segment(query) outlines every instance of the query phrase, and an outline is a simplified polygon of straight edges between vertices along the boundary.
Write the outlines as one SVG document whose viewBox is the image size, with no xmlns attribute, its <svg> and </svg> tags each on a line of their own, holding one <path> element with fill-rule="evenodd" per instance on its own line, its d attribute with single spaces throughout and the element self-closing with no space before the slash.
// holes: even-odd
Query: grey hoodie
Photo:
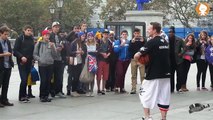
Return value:
<svg viewBox="0 0 213 120">
<path fill-rule="evenodd" d="M 45 66 L 52 65 L 54 62 L 54 60 L 57 56 L 57 51 L 55 46 L 55 44 L 53 48 L 49 47 L 49 43 L 44 41 L 40 41 L 38 42 L 37 42 L 34 49 L 33 56 L 36 61 L 38 61 L 38 66 Z"/>
</svg>

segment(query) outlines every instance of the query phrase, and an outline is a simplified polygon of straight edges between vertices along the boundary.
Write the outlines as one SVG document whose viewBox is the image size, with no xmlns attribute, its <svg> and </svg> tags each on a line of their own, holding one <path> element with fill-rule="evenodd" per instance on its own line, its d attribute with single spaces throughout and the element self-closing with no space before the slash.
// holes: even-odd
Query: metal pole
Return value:
<svg viewBox="0 0 213 120">
<path fill-rule="evenodd" d="M 62 10 L 60 6 L 59 11 L 59 22 L 61 22 L 62 14 Z"/>
</svg>

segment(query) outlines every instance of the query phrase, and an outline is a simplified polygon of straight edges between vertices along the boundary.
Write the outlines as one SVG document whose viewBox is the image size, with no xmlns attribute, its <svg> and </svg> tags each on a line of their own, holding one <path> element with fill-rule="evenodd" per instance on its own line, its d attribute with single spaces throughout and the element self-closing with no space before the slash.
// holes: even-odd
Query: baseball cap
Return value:
<svg viewBox="0 0 213 120">
<path fill-rule="evenodd" d="M 109 33 L 108 29 L 103 29 L 105 30 L 101 33 L 108 33 L 109 35 Z"/>
<path fill-rule="evenodd" d="M 115 34 L 115 32 L 114 31 L 110 31 L 109 34 Z"/>
<path fill-rule="evenodd" d="M 42 36 L 47 35 L 45 34 L 50 34 L 48 30 L 43 30 L 42 32 Z"/>
<path fill-rule="evenodd" d="M 60 25 L 60 23 L 56 21 L 52 23 L 52 27 L 57 26 L 55 25 Z"/>
</svg>

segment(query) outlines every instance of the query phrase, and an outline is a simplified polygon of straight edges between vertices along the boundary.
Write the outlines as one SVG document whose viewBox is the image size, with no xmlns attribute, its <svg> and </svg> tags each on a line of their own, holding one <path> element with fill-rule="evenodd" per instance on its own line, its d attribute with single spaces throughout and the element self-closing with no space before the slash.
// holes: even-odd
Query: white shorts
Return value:
<svg viewBox="0 0 213 120">
<path fill-rule="evenodd" d="M 146 108 L 153 109 L 157 104 L 169 106 L 170 104 L 170 86 L 170 78 L 159 78 L 161 79 L 145 80 L 144 80 L 140 88 L 139 97 L 142 104 L 144 108 Z"/>
</svg>

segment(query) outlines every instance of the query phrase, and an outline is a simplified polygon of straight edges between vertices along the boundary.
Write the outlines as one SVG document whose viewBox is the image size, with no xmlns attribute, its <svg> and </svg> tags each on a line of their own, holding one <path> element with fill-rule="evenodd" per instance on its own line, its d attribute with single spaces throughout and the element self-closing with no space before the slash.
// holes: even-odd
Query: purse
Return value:
<svg viewBox="0 0 213 120">
<path fill-rule="evenodd" d="M 88 66 L 88 57 L 86 57 L 85 63 L 82 71 L 79 78 L 80 82 L 85 83 L 89 83 L 93 81 L 94 79 L 95 74 L 94 74 L 90 72 L 89 73 Z"/>
</svg>

